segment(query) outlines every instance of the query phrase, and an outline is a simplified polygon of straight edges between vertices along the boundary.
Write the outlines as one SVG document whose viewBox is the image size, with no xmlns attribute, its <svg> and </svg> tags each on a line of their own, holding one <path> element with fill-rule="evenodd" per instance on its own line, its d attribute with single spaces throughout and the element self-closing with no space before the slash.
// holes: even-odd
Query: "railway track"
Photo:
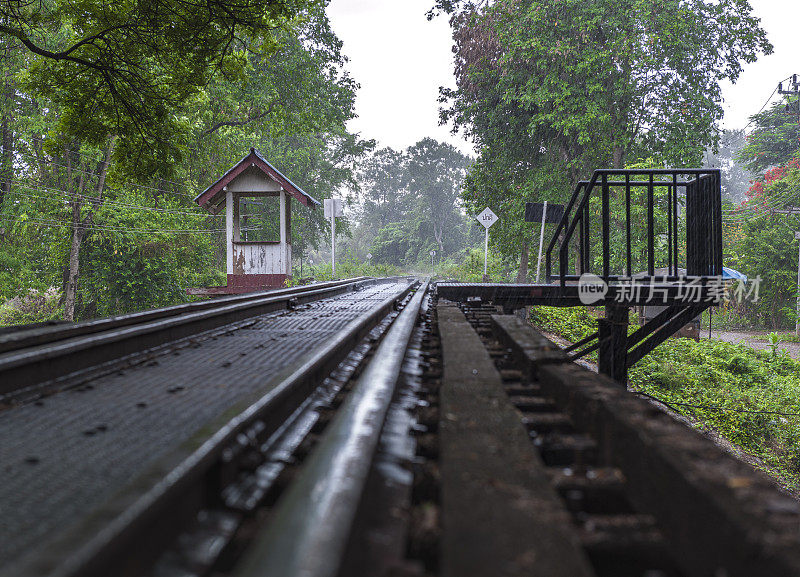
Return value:
<svg viewBox="0 0 800 577">
<path fill-rule="evenodd" d="M 768 479 L 616 383 L 569 362 L 561 350 L 518 319 L 480 301 L 456 303 L 438 299 L 434 287 L 411 280 L 359 279 L 296 291 L 290 290 L 144 314 L 138 319 L 113 319 L 88 326 L 56 326 L 0 335 L 0 360 L 34 350 L 48 360 L 78 341 L 89 353 L 63 377 L 53 368 L 42 385 L 28 369 L 22 388 L 6 385 L 6 409 L 0 413 L 2 483 L 0 487 L 0 576 L 319 576 L 474 576 L 517 575 L 673 576 L 800 575 L 800 506 Z M 135 351 L 100 339 L 142 326 L 159 335 Z M 115 354 L 91 356 L 93 337 L 100 347 L 120 346 Z"/>
<path fill-rule="evenodd" d="M 233 296 L 78 323 L 49 323 L 18 329 L 6 329 L 0 333 L 0 398 L 12 396 L 43 383 L 56 385 L 88 369 L 103 370 L 105 364 L 205 331 L 258 315 L 278 310 L 284 310 L 301 304 L 347 292 L 376 283 L 374 279 L 359 278 L 266 292 Z"/>
</svg>

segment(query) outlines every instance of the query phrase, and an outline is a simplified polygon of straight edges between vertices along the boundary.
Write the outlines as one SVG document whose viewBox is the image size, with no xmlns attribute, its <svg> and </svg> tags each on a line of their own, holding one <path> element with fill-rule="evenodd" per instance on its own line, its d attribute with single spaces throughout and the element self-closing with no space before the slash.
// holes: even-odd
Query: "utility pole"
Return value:
<svg viewBox="0 0 800 577">
<path fill-rule="evenodd" d="M 798 283 L 798 294 L 796 304 L 796 317 L 795 336 L 800 338 L 800 244 L 799 242 L 798 261 Z M 795 239 L 800 241 L 800 231 L 795 231 Z"/>
<path fill-rule="evenodd" d="M 787 96 L 794 96 L 799 98 L 796 102 L 797 106 L 798 119 L 798 123 L 800 126 L 800 83 L 798 83 L 797 74 L 793 74 L 790 86 L 792 87 L 788 90 L 784 90 L 782 81 L 778 85 L 778 93 Z M 791 102 L 787 102 L 786 107 L 786 112 L 791 112 L 790 107 Z"/>
<path fill-rule="evenodd" d="M 548 201 L 545 200 L 543 204 L 539 247 L 536 275 L 536 283 L 539 283 L 540 273 L 541 261 L 543 246 L 543 242 L 546 219 Z"/>
</svg>

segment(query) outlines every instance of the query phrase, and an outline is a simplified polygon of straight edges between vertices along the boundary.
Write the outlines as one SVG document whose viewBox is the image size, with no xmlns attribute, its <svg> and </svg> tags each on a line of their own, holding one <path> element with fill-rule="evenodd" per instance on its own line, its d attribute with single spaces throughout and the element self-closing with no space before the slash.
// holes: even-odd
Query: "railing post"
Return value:
<svg viewBox="0 0 800 577">
<path fill-rule="evenodd" d="M 585 256 L 585 263 L 582 272 L 591 272 L 591 252 L 590 229 L 590 213 L 588 203 L 584 209 L 585 248 L 584 252 Z"/>
<path fill-rule="evenodd" d="M 679 253 L 678 252 L 678 238 L 679 234 L 678 227 L 678 196 L 677 173 L 673 172 L 672 177 L 673 184 L 672 188 L 673 202 L 673 212 L 670 217 L 673 219 L 673 228 L 674 232 L 673 243 L 673 256 L 674 262 L 673 266 L 675 275 L 678 276 Z"/>
<path fill-rule="evenodd" d="M 667 237 L 668 257 L 667 261 L 668 265 L 668 275 L 672 276 L 675 274 L 673 270 L 673 264 L 672 251 L 673 247 L 672 240 L 673 233 L 672 224 L 672 193 L 671 186 L 667 186 L 667 223 L 668 233 Z"/>
<path fill-rule="evenodd" d="M 628 277 L 632 277 L 632 260 L 631 237 L 631 203 L 630 180 L 630 174 L 626 174 L 625 177 L 626 212 L 626 273 Z"/>
<path fill-rule="evenodd" d="M 598 368 L 599 372 L 608 376 L 622 385 L 627 387 L 627 343 L 628 307 L 616 304 L 605 306 L 605 319 L 598 319 L 599 336 Z"/>
<path fill-rule="evenodd" d="M 711 195 L 713 199 L 714 237 L 715 249 L 714 275 L 723 275 L 723 268 L 722 222 L 721 203 L 721 192 L 717 195 L 716 191 L 721 191 L 721 170 L 717 169 L 713 173 L 712 191 Z"/>
<path fill-rule="evenodd" d="M 648 245 L 648 276 L 653 277 L 654 275 L 654 192 L 654 188 L 653 184 L 654 178 L 652 171 L 649 176 L 648 190 L 647 193 Z"/>
<path fill-rule="evenodd" d="M 610 276 L 610 218 L 609 195 L 608 177 L 606 173 L 603 173 L 602 178 L 602 233 L 603 255 L 603 278 L 607 280 Z"/>
</svg>

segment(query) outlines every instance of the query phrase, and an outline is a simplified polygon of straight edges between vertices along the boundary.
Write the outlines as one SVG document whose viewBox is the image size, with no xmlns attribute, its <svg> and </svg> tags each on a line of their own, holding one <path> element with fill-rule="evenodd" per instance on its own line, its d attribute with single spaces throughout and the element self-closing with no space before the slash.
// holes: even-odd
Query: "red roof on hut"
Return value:
<svg viewBox="0 0 800 577">
<path fill-rule="evenodd" d="M 304 205 L 312 208 L 320 203 L 301 189 L 272 165 L 252 147 L 250 153 L 230 169 L 219 179 L 194 199 L 198 204 L 214 214 L 218 213 L 225 200 L 225 187 L 246 170 L 252 167 L 258 169 L 280 184 L 283 189 Z"/>
</svg>

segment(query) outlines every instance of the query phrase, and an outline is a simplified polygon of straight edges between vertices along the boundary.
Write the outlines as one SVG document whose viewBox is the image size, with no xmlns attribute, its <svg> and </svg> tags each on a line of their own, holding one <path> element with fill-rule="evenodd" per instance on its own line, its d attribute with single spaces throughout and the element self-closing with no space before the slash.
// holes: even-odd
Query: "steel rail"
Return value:
<svg viewBox="0 0 800 577">
<path fill-rule="evenodd" d="M 8 573 L 0 573 L 17 577 L 104 577 L 108 575 L 130 573 L 131 566 L 147 562 L 131 555 L 146 559 L 150 553 L 147 547 L 164 546 L 163 542 L 153 543 L 148 540 L 161 539 L 160 526 L 176 524 L 176 519 L 191 517 L 198 489 L 208 482 L 209 473 L 221 460 L 226 450 L 258 422 L 261 436 L 267 437 L 277 430 L 347 355 L 412 289 L 416 282 L 410 282 L 407 286 L 343 328 L 300 365 L 289 369 L 276 379 L 277 384 L 255 401 L 238 409 L 232 418 L 228 412 L 219 422 L 204 427 L 212 433 L 195 441 L 195 447 L 183 447 L 154 466 L 150 471 L 132 482 L 131 487 L 140 487 L 150 483 L 151 488 L 139 495 L 120 494 L 116 500 L 96 511 L 68 535 L 25 557 Z M 80 535 L 93 535 L 88 541 L 81 540 Z"/>
<path fill-rule="evenodd" d="M 116 327 L 111 323 L 111 328 L 0 354 L 0 395 L 16 392 L 39 384 L 66 376 L 174 341 L 252 317 L 351 291 L 366 285 L 381 282 L 377 279 L 365 279 L 312 290 L 287 292 L 282 294 L 262 293 L 253 297 L 222 302 L 212 307 L 205 307 L 200 310 L 181 310 L 178 314 L 150 320 L 145 314 L 143 322 Z"/>
<path fill-rule="evenodd" d="M 427 288 L 425 283 L 395 321 L 384 338 L 370 363 L 364 371 L 296 480 L 279 502 L 265 530 L 258 535 L 241 565 L 234 573 L 238 577 L 333 577 L 339 573 L 367 479 L 400 373 L 403 361 Z"/>
<path fill-rule="evenodd" d="M 0 330 L 0 353 L 73 337 L 136 324 L 186 313 L 210 309 L 226 304 L 251 301 L 265 296 L 276 297 L 290 295 L 339 286 L 350 283 L 370 280 L 368 276 L 276 290 L 221 297 L 210 300 L 183 304 L 144 311 L 75 323 L 63 322 L 51 323 L 40 323 L 34 326 L 24 327 L 7 327 Z"/>
</svg>

